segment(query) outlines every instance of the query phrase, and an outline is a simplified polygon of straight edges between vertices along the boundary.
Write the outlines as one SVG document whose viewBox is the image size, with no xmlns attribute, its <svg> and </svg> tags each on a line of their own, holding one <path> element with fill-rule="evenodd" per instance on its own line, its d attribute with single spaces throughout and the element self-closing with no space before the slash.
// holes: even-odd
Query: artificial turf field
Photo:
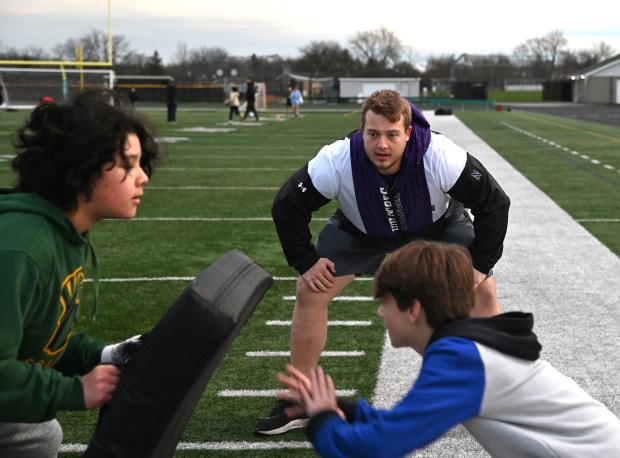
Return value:
<svg viewBox="0 0 620 458">
<path fill-rule="evenodd" d="M 143 112 L 158 128 L 165 154 L 146 191 L 136 221 L 103 221 L 92 229 L 92 239 L 98 254 L 102 279 L 99 311 L 95 322 L 90 319 L 91 284 L 86 284 L 79 330 L 112 342 L 150 329 L 196 273 L 230 249 L 238 247 L 276 277 L 276 281 L 230 349 L 207 388 L 181 441 L 188 450 L 178 450 L 179 457 L 200 456 L 314 456 L 300 430 L 273 438 L 255 438 L 249 431 L 254 422 L 271 408 L 274 400 L 271 391 L 278 388 L 274 375 L 287 362 L 287 356 L 254 356 L 247 352 L 287 351 L 289 327 L 269 322 L 290 320 L 295 272 L 286 266 L 270 217 L 270 205 L 276 191 L 286 178 L 314 155 L 321 146 L 343 136 L 359 124 L 359 111 L 308 113 L 300 118 L 276 117 L 276 113 L 263 113 L 260 124 L 252 121 L 227 125 L 225 112 L 179 112 L 176 125 L 164 123 L 165 113 L 158 111 Z M 502 156 L 618 255 L 620 251 L 618 189 L 620 185 L 620 136 L 616 128 L 550 116 L 516 112 L 460 111 L 455 113 Z M 334 378 L 338 389 L 354 390 L 356 396 L 373 397 L 383 342 L 383 327 L 375 314 L 376 302 L 369 300 L 371 283 L 362 279 L 343 292 L 347 296 L 330 307 L 330 318 L 356 326 L 331 326 L 326 351 L 343 353 L 323 358 L 322 364 Z M 65 435 L 63 456 L 78 455 L 91 436 L 97 415 L 94 411 L 60 415 Z M 22 121 L 25 113 L 0 113 L 0 186 L 12 184 L 9 160 L 12 154 L 9 135 Z M 315 234 L 335 207 L 331 205 L 317 213 L 311 227 Z"/>
</svg>

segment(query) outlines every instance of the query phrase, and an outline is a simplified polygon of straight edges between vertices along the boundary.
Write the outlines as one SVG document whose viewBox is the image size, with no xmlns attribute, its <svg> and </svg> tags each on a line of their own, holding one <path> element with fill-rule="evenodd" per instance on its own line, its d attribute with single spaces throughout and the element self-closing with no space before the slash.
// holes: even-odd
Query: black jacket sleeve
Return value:
<svg viewBox="0 0 620 458">
<path fill-rule="evenodd" d="M 493 177 L 476 158 L 468 153 L 465 166 L 460 176 L 448 193 L 453 198 L 463 203 L 465 207 L 470 209 L 474 217 L 473 223 L 475 236 L 474 241 L 469 248 L 473 261 L 474 267 L 482 273 L 488 273 L 500 258 L 503 251 L 503 243 L 507 230 L 510 199 Z"/>
<path fill-rule="evenodd" d="M 295 268 L 300 274 L 304 273 L 316 263 L 319 258 L 312 242 L 312 236 L 309 226 L 313 212 L 330 202 L 314 186 L 308 173 L 308 168 L 307 164 L 288 179 L 277 193 L 272 206 L 272 216 L 288 265 Z"/>
</svg>

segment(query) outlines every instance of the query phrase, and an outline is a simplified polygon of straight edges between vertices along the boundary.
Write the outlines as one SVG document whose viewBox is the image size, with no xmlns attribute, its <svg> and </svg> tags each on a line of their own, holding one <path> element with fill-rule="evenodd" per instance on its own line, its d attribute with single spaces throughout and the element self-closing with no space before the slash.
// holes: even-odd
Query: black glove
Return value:
<svg viewBox="0 0 620 458">
<path fill-rule="evenodd" d="M 102 351 L 101 358 L 101 364 L 111 364 L 116 366 L 122 368 L 130 361 L 135 354 L 143 345 L 146 335 L 136 335 L 122 342 L 106 346 Z"/>
</svg>

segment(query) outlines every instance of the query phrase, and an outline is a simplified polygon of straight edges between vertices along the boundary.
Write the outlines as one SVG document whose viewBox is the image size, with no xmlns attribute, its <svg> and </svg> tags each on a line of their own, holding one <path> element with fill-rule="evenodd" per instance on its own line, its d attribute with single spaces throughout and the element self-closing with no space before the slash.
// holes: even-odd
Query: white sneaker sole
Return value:
<svg viewBox="0 0 620 458">
<path fill-rule="evenodd" d="M 296 419 L 291 421 L 285 425 L 279 428 L 268 431 L 257 431 L 257 434 L 266 435 L 278 435 L 294 429 L 305 428 L 309 420 L 306 418 L 304 419 Z"/>
</svg>

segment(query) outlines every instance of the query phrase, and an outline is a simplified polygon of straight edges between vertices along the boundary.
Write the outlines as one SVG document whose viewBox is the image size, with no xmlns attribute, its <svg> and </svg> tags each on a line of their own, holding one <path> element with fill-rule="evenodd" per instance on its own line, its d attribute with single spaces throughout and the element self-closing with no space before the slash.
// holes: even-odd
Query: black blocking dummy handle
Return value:
<svg viewBox="0 0 620 458">
<path fill-rule="evenodd" d="M 196 405 L 223 356 L 273 282 L 273 278 L 252 260 L 239 250 L 232 250 L 205 269 L 186 288 L 152 330 L 144 345 L 123 371 L 116 391 L 111 400 L 101 412 L 98 425 L 83 457 L 172 457 L 188 421 Z"/>
</svg>

